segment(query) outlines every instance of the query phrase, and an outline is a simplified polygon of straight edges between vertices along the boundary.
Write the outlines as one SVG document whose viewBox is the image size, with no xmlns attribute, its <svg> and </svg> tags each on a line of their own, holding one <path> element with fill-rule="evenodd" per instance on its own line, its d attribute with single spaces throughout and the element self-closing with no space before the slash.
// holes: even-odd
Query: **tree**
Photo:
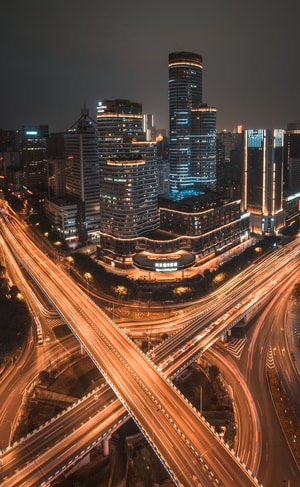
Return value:
<svg viewBox="0 0 300 487">
<path fill-rule="evenodd" d="M 46 385 L 48 384 L 50 379 L 50 375 L 48 371 L 44 370 L 42 370 L 39 374 L 39 381 L 44 384 Z"/>
<path fill-rule="evenodd" d="M 299 300 L 300 298 L 300 282 L 295 284 L 293 294 L 296 300 Z"/>
<path fill-rule="evenodd" d="M 217 365 L 213 365 L 209 367 L 209 374 L 212 381 L 217 379 L 219 377 L 220 373 L 220 371 Z"/>
</svg>

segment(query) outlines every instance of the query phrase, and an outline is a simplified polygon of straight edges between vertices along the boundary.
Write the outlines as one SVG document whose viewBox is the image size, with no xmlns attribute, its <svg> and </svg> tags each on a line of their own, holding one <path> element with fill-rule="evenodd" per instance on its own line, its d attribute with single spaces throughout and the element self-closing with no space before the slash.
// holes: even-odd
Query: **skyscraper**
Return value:
<svg viewBox="0 0 300 487">
<path fill-rule="evenodd" d="M 115 100 L 106 100 L 98 103 L 96 115 L 99 139 L 99 152 L 100 160 L 112 156 L 121 155 L 128 152 L 126 145 L 134 140 L 145 140 L 145 134 L 143 130 L 143 125 L 142 104 L 123 99 L 117 99 Z"/>
<path fill-rule="evenodd" d="M 82 110 L 80 118 L 72 125 L 65 135 L 66 173 L 66 194 L 78 202 L 78 208 L 77 225 L 80 243 L 85 243 L 99 238 L 100 211 L 99 184 L 99 165 L 98 142 L 97 126 L 96 122 L 89 117 L 88 111 L 85 106 Z"/>
<path fill-rule="evenodd" d="M 203 68 L 202 57 L 198 54 L 187 52 L 174 52 L 169 55 L 169 107 L 170 141 L 169 155 L 170 167 L 170 183 L 173 196 L 178 192 L 191 189 L 215 189 L 216 175 L 216 110 L 203 104 L 202 97 L 202 72 Z"/>
<path fill-rule="evenodd" d="M 216 175 L 216 109 L 203 104 L 201 107 L 192 108 L 191 115 L 190 155 L 190 173 L 195 185 L 204 188 L 215 189 Z"/>
<path fill-rule="evenodd" d="M 289 123 L 287 129 L 285 136 L 285 148 L 284 181 L 286 190 L 295 191 L 300 191 L 300 121 L 293 123 Z"/>
<path fill-rule="evenodd" d="M 158 228 L 159 224 L 156 144 L 145 140 L 143 129 L 142 105 L 128 100 L 107 100 L 97 106 L 97 118 L 99 141 L 100 179 L 100 204 L 101 208 L 100 225 L 100 243 L 103 259 L 116 265 L 122 265 L 130 261 L 136 245 L 133 239 Z"/>
<path fill-rule="evenodd" d="M 144 131 L 146 136 L 146 140 L 150 141 L 153 140 L 154 136 L 154 132 L 155 128 L 154 123 L 154 118 L 153 114 L 144 114 L 143 117 L 143 131 Z"/>
<path fill-rule="evenodd" d="M 284 222 L 283 205 L 283 159 L 284 131 L 280 129 L 269 130 L 263 129 L 250 129 L 244 131 L 244 149 L 243 186 L 242 190 L 243 194 L 242 200 L 243 210 L 250 212 L 250 228 L 252 232 L 263 234 L 270 234 L 274 233 L 283 226 Z"/>
<path fill-rule="evenodd" d="M 47 140 L 49 136 L 48 125 L 39 125 L 41 126 L 22 127 L 21 157 L 23 166 L 23 184 L 28 188 L 36 190 L 36 189 L 44 191 L 46 195 L 47 187 Z"/>
</svg>

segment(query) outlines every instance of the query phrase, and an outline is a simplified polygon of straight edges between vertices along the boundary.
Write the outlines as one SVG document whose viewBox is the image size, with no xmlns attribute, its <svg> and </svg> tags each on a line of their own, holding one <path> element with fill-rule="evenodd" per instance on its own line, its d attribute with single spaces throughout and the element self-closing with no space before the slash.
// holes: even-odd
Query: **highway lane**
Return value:
<svg viewBox="0 0 300 487">
<path fill-rule="evenodd" d="M 271 299 L 277 288 L 284 280 L 289 279 L 290 274 L 298 270 L 299 262 L 298 255 L 292 252 L 292 260 L 284 260 L 282 266 L 277 266 L 276 271 L 272 270 L 275 262 L 272 262 L 271 271 L 269 268 L 267 275 L 271 273 L 272 279 L 267 281 L 265 271 L 261 279 L 259 273 L 256 274 L 256 284 L 251 286 L 250 293 L 247 284 L 241 286 L 241 290 L 238 303 L 234 295 L 231 308 L 229 304 L 230 294 L 226 302 L 225 307 L 226 313 L 221 314 L 224 301 L 222 305 L 218 304 L 216 307 L 200 320 L 201 324 L 201 328 L 199 331 L 199 323 L 196 319 L 191 323 L 191 327 L 186 327 L 175 335 L 163 343 L 163 354 L 162 356 L 160 346 L 153 350 L 149 355 L 156 363 L 160 363 L 159 367 L 167 373 L 171 377 L 175 375 L 198 355 L 205 352 L 214 343 L 221 337 L 225 330 L 229 329 L 236 323 L 240 321 L 240 317 L 247 315 L 249 309 L 256 308 Z M 195 334 L 198 326 L 198 331 L 196 335 Z"/>
<path fill-rule="evenodd" d="M 292 258 L 298 258 L 299 252 L 299 241 L 295 241 L 288 246 L 272 252 L 265 260 L 260 262 L 255 266 L 251 266 L 240 274 L 229 281 L 219 289 L 215 299 L 211 298 L 210 306 L 202 308 L 199 314 L 175 334 L 171 336 L 162 344 L 157 346 L 149 355 L 153 360 L 154 356 L 160 364 L 166 363 L 170 364 L 172 355 L 176 353 L 177 361 L 180 357 L 179 351 L 181 343 L 185 343 L 185 349 L 182 355 L 186 355 L 188 343 L 194 345 L 193 340 L 196 340 L 208 326 L 215 322 L 216 326 L 214 331 L 210 330 L 207 343 L 204 348 L 204 341 L 201 339 L 203 351 L 211 344 L 209 339 L 215 337 L 219 336 L 221 331 L 226 328 L 222 322 L 225 317 L 229 318 L 229 312 L 231 323 L 233 312 L 237 316 L 243 313 L 239 306 L 249 307 L 249 297 L 252 293 L 255 299 L 259 299 L 261 296 L 255 296 L 256 292 L 261 292 L 262 288 L 268 285 L 270 289 L 263 289 L 270 296 L 280 282 L 279 278 L 276 283 L 274 277 L 273 282 L 269 280 L 277 273 L 282 270 L 287 276 L 290 271 L 288 266 L 293 265 Z M 291 248 L 292 256 L 286 251 Z M 176 364 L 173 363 L 171 367 L 176 368 Z"/>
<path fill-rule="evenodd" d="M 60 362 L 68 357 L 75 352 L 78 352 L 79 347 L 78 342 L 74 343 L 74 339 L 68 339 L 69 346 L 65 346 L 59 342 L 53 342 L 40 346 L 30 347 L 29 354 L 22 355 L 13 367 L 9 367 L 8 372 L 1 382 L 0 426 L 0 450 L 5 448 L 11 443 L 12 433 L 15 424 L 18 419 L 23 404 L 26 403 L 30 388 L 34 383 L 38 381 L 38 375 L 41 370 L 48 370 L 50 361 L 53 367 L 56 362 Z"/>
<path fill-rule="evenodd" d="M 288 485 L 289 480 L 289 487 L 298 487 L 300 483 L 300 473 L 288 447 L 277 417 L 270 395 L 266 372 L 267 364 L 270 364 L 270 348 L 277 350 L 284 339 L 284 333 L 282 327 L 282 318 L 283 308 L 286 308 L 286 301 L 298 274 L 291 273 L 290 280 L 283 284 L 279 291 L 255 321 L 255 323 L 247 333 L 247 344 L 240 359 L 240 369 L 252 394 L 260 420 L 261 430 L 261 460 L 259 472 L 263 485 L 267 487 Z M 283 375 L 285 370 L 290 368 L 289 360 L 286 355 L 284 361 L 278 364 Z M 299 379 L 295 379 L 294 387 L 299 388 Z"/>
<path fill-rule="evenodd" d="M 226 371 L 229 372 L 232 370 L 231 378 L 227 378 L 227 382 L 232 384 L 235 390 L 234 394 L 236 398 L 237 392 L 237 387 L 239 387 L 240 386 L 239 382 L 239 373 L 234 367 L 232 364 L 224 370 L 226 375 Z M 246 416 L 246 419 L 242 419 L 242 432 L 243 430 L 242 438 L 243 439 L 247 445 L 248 438 L 255 438 L 255 435 L 249 432 L 248 434 L 246 429 L 250 423 Z M 217 361 L 216 360 L 215 355 L 213 349 L 210 353 L 209 351 L 208 354 L 213 353 L 214 359 L 213 357 L 213 362 Z M 263 484 L 272 486 L 275 484 L 274 483 L 273 481 L 269 484 Z M 268 468 L 269 471 L 274 471 L 273 468 Z M 255 442 L 256 449 L 258 444 L 260 443 L 256 443 L 256 439 Z M 243 411 L 241 408 L 241 412 L 243 413 Z M 251 467 L 251 465 L 249 462 L 249 466 Z M 236 378 L 236 383 L 235 381 Z"/>
<path fill-rule="evenodd" d="M 43 451 L 41 443 L 39 443 L 39 448 L 41 453 Z M 43 436 L 47 438 L 48 436 L 49 438 L 49 433 L 48 432 Z M 16 447 L 14 449 L 16 452 Z M 76 417 L 75 420 L 76 422 Z"/>
<path fill-rule="evenodd" d="M 0 416 L 0 449 L 4 448 L 10 443 L 13 429 L 19 411 L 24 400 L 26 400 L 27 386 L 36 380 L 40 371 L 48 368 L 50 359 L 53 366 L 58 358 L 62 359 L 65 354 L 70 355 L 74 349 L 74 345 L 67 350 L 62 343 L 56 342 L 44 343 L 44 346 L 36 346 L 37 342 L 36 323 L 30 329 L 28 343 L 13 366 L 8 366 L 7 370 L 2 373 L 0 380 L 1 393 Z M 8 275 L 12 278 L 13 282 L 22 290 L 22 293 L 36 321 L 40 323 L 41 317 L 47 313 L 47 311 L 34 291 L 19 266 L 16 262 L 4 240 L 0 234 L 0 243 L 5 256 L 5 264 Z M 76 347 L 78 350 L 78 342 L 76 342 Z M 43 330 L 45 331 L 44 323 Z"/>
<path fill-rule="evenodd" d="M 102 388 L 98 388 L 84 400 L 78 402 L 77 407 L 70 407 L 68 411 L 58 416 L 56 420 L 52 420 L 46 427 L 36 430 L 20 443 L 18 449 L 8 449 L 3 457 L 3 466 L 0 471 L 1 486 L 16 487 L 23 485 L 30 486 L 40 486 L 42 482 L 53 478 L 68 468 L 79 458 L 84 455 L 100 441 L 107 436 L 107 432 L 114 427 L 118 427 L 128 416 L 125 410 L 120 415 L 120 402 L 113 396 L 110 387 L 105 384 Z M 23 465 L 22 469 L 15 471 L 14 466 L 14 456 L 18 455 L 18 461 Z M 86 411 L 95 408 L 99 411 L 91 416 L 87 422 Z M 40 435 L 40 441 L 36 443 L 36 437 L 42 429 L 48 430 L 45 435 Z M 76 419 L 77 427 L 75 430 L 71 427 Z M 82 445 L 81 450 L 78 454 L 78 444 Z M 51 437 L 51 447 L 47 446 Z M 94 398 L 97 393 L 97 400 Z"/>
<path fill-rule="evenodd" d="M 210 348 L 206 353 L 205 357 L 209 362 L 215 364 L 219 367 L 222 376 L 232 394 L 232 399 L 234 407 L 234 411 L 237 428 L 235 450 L 240 458 L 247 464 L 252 472 L 257 473 L 259 469 L 261 452 L 260 447 L 262 440 L 260 422 L 252 395 L 246 383 L 245 379 L 233 357 L 226 353 L 226 348 L 224 354 L 224 347 L 219 346 Z"/>
<path fill-rule="evenodd" d="M 272 313 L 273 321 L 271 324 L 272 334 L 270 338 L 270 347 L 276 369 L 279 372 L 281 381 L 288 397 L 288 398 L 300 425 L 300 384 L 298 372 L 294 365 L 293 359 L 289 352 L 289 348 L 286 337 L 288 332 L 294 333 L 294 329 L 290 330 L 287 329 L 288 312 L 287 305 L 288 302 L 291 298 L 294 286 L 294 284 L 300 282 L 300 272 L 294 275 L 289 285 L 279 295 L 272 308 Z M 300 320 L 298 317 L 298 323 Z"/>
<path fill-rule="evenodd" d="M 149 392 L 153 386 L 153 380 L 157 383 L 162 383 L 165 394 L 156 395 L 156 400 L 164 410 L 172 409 L 172 414 L 181 425 L 179 433 L 167 420 L 165 426 L 169 436 L 174 436 L 174 444 L 182 452 L 185 448 L 187 457 L 191 459 L 191 450 L 186 441 L 192 434 L 191 430 L 182 423 L 176 414 L 183 403 L 188 420 L 191 424 L 191 416 L 195 422 L 194 429 L 198 431 L 197 437 L 193 439 L 196 454 L 208 461 L 209 467 L 215 465 L 220 454 L 218 475 L 225 484 L 229 482 L 233 473 L 236 478 L 236 485 L 255 485 L 254 480 L 222 443 L 216 440 L 214 433 L 207 428 L 201 418 L 191 415 L 191 411 L 186 401 L 175 393 L 172 387 L 157 370 L 132 344 L 107 318 L 93 303 L 89 303 L 85 295 L 56 268 L 49 262 L 45 262 L 45 257 L 27 241 L 25 253 L 22 257 L 24 263 L 29 269 L 34 278 L 43 286 L 47 285 L 47 294 L 53 303 L 61 312 L 65 320 L 76 334 L 84 343 L 95 362 L 112 385 L 116 384 L 118 378 L 117 392 L 130 411 L 136 410 L 135 401 L 132 401 L 133 371 L 140 370 L 139 377 L 139 390 L 143 397 L 140 406 L 149 400 Z M 204 480 L 203 471 L 196 465 L 194 474 L 190 471 L 186 473 L 180 471 L 180 480 L 185 485 L 194 485 L 193 475 Z M 135 418 L 143 427 L 149 435 L 149 426 L 140 409 L 135 414 Z M 208 439 L 213 440 L 214 446 L 210 451 L 210 456 L 203 445 L 208 443 Z M 165 463 L 168 465 L 169 452 L 162 446 Z M 204 435 L 205 441 L 199 445 L 200 430 Z M 171 455 L 170 461 L 175 472 L 174 455 Z M 230 463 L 225 472 L 220 465 L 225 463 Z M 82 304 L 86 309 L 86 317 L 81 314 Z M 24 236 L 18 240 L 18 246 L 24 244 Z M 172 402 L 166 399 L 166 393 L 171 394 Z M 125 377 L 128 390 L 126 392 L 124 382 Z M 177 409 L 173 404 L 174 400 L 177 404 Z M 185 433 L 182 440 L 182 429 Z M 150 409 L 154 408 L 150 401 Z M 16 245 L 11 238 L 11 244 Z"/>
<path fill-rule="evenodd" d="M 24 371 L 27 369 L 26 364 L 30 363 L 33 355 L 35 355 L 35 359 L 32 363 L 32 372 L 37 375 L 39 368 L 37 361 L 37 352 L 35 346 L 37 340 L 36 335 L 36 331 L 29 327 L 29 332 L 28 343 L 14 364 L 14 367 L 8 367 L 8 374 L 5 370 L 1 377 L 0 382 L 2 391 L 1 398 L 0 421 L 0 448 L 4 448 L 10 441 L 11 436 L 15 419 L 23 400 L 23 393 L 27 384 Z M 22 289 L 24 297 L 30 308 L 31 314 L 36 317 L 41 313 L 41 305 L 33 291 L 23 275 L 18 264 L 17 265 L 9 249 L 4 240 L 0 234 L 0 243 L 5 256 L 5 265 L 7 272 L 12 278 L 15 284 L 19 284 Z"/>
</svg>

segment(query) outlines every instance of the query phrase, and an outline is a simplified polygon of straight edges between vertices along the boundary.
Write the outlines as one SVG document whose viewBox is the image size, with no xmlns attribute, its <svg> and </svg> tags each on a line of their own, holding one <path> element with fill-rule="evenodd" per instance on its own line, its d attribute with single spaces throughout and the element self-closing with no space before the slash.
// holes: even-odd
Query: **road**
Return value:
<svg viewBox="0 0 300 487">
<path fill-rule="evenodd" d="M 200 306 L 193 319 L 175 334 L 171 336 L 162 344 L 157 346 L 149 355 L 168 375 L 172 376 L 188 363 L 193 361 L 195 357 L 199 352 L 203 353 L 224 334 L 224 331 L 230 329 L 234 324 L 239 322 L 242 316 L 246 316 L 250 310 L 260 306 L 263 301 L 267 302 L 276 291 L 277 287 L 293 273 L 298 269 L 299 240 L 290 244 L 290 254 L 286 247 L 270 254 L 267 258 L 250 267 L 229 281 L 216 292 L 216 296 L 210 295 L 211 302 L 208 307 L 205 302 Z"/>
<path fill-rule="evenodd" d="M 279 372 L 284 383 L 287 395 L 290 399 L 298 419 L 300 421 L 299 408 L 299 396 L 300 390 L 299 377 L 292 361 L 288 355 L 286 340 L 286 327 L 287 303 L 290 298 L 294 284 L 299 281 L 299 274 L 294 273 L 287 282 L 283 282 L 279 290 L 256 318 L 254 323 L 246 332 L 246 344 L 239 358 L 230 356 L 224 347 L 217 346 L 216 349 L 226 361 L 229 360 L 238 366 L 239 373 L 238 375 L 251 393 L 252 400 L 256 406 L 256 412 L 259 419 L 259 439 L 257 446 L 260 452 L 259 478 L 264 486 L 293 487 L 300 485 L 300 471 L 291 452 L 288 447 L 271 399 L 266 372 L 268 367 L 275 367 Z M 243 408 L 239 408 L 243 429 L 247 423 L 247 414 L 245 417 Z M 251 440 L 251 435 L 246 426 L 245 435 Z M 239 455 L 243 455 L 242 451 L 238 450 Z M 213 349 L 208 353 L 214 353 Z M 257 470 L 252 467 L 254 472 Z"/>
<path fill-rule="evenodd" d="M 63 465 L 68 466 L 72 464 L 74 459 L 78 458 L 78 442 L 85 454 L 101 440 L 113 426 L 120 426 L 128 416 L 126 410 L 120 411 L 120 403 L 114 396 L 109 386 L 105 384 L 97 390 L 97 396 L 93 393 L 79 401 L 76 408 L 71 407 L 49 423 L 46 428 L 40 428 L 46 430 L 46 434 L 39 437 L 39 442 L 35 442 L 40 429 L 36 430 L 31 434 L 15 448 L 7 450 L 3 458 L 3 466 L 0 472 L 1 487 L 41 485 L 43 481 L 48 482 Z M 16 472 L 15 468 L 15 455 L 24 467 Z M 73 426 L 75 421 L 78 426 L 74 431 Z M 49 453 L 49 438 L 52 445 Z M 91 416 L 86 414 L 91 410 Z"/>
<path fill-rule="evenodd" d="M 30 311 L 34 319 L 34 326 L 30 328 L 29 340 L 26 346 L 15 363 L 13 368 L 10 367 L 2 373 L 0 383 L 1 389 L 0 430 L 0 449 L 5 448 L 11 441 L 11 436 L 16 418 L 27 393 L 26 387 L 36 379 L 40 371 L 46 369 L 49 365 L 50 359 L 54 365 L 56 358 L 61 360 L 64 354 L 71 355 L 74 345 L 67 350 L 60 342 L 52 342 L 47 344 L 48 354 L 43 353 L 42 347 L 36 347 L 37 342 L 36 323 L 40 322 L 41 318 L 47 314 L 47 310 L 41 301 L 41 297 L 36 297 L 36 290 L 33 290 L 30 284 L 21 271 L 20 267 L 12 257 L 10 251 L 0 234 L 0 243 L 3 251 L 2 260 L 5 255 L 5 266 L 14 283 L 18 283 L 21 289 L 24 298 L 30 307 Z"/>
<path fill-rule="evenodd" d="M 132 344 L 131 340 L 104 315 L 66 275 L 42 254 L 27 238 L 21 228 L 10 224 L 11 232 L 4 225 L 2 230 L 14 251 L 22 255 L 22 262 L 38 285 L 45 290 L 48 297 L 77 337 L 116 393 L 121 401 L 158 452 L 161 458 L 177 483 L 187 486 L 200 482 L 205 486 L 211 484 L 211 474 L 206 474 L 213 471 L 221 485 L 229 485 L 234 480 L 236 486 L 256 485 L 256 480 L 206 423 L 188 403 L 165 376 Z M 158 418 L 153 423 L 153 415 Z"/>
</svg>

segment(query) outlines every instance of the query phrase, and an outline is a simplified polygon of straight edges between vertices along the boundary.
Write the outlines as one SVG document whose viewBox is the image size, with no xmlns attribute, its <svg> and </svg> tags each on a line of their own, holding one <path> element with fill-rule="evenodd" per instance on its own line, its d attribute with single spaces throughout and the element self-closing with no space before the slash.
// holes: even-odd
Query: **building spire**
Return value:
<svg viewBox="0 0 300 487">
<path fill-rule="evenodd" d="M 82 115 L 85 116 L 89 116 L 89 112 L 88 107 L 87 109 L 85 102 L 84 105 L 82 109 L 81 110 Z"/>
</svg>

